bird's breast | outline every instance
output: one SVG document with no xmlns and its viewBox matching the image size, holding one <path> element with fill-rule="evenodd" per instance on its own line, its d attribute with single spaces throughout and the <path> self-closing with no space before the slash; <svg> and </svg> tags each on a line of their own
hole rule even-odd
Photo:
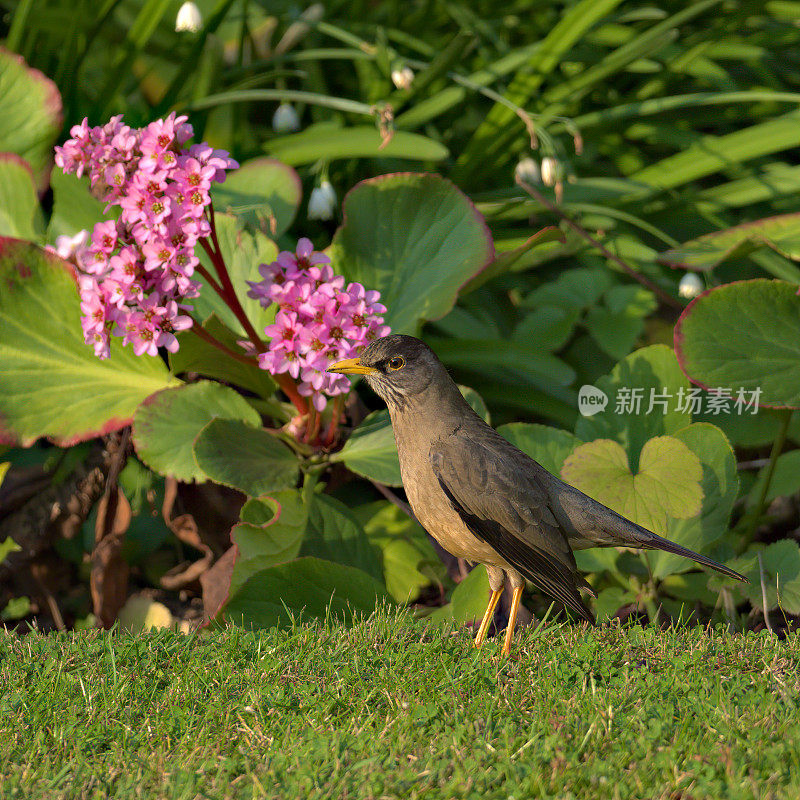
<svg viewBox="0 0 800 800">
<path fill-rule="evenodd" d="M 494 565 L 507 569 L 507 564 L 492 547 L 476 537 L 467 527 L 444 493 L 430 463 L 427 451 L 423 453 L 419 450 L 409 451 L 398 444 L 402 481 L 411 507 L 419 523 L 452 555 L 474 562 Z"/>
</svg>

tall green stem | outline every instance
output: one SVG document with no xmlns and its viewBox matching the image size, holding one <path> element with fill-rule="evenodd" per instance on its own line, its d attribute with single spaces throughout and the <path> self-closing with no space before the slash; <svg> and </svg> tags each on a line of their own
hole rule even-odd
<svg viewBox="0 0 800 800">
<path fill-rule="evenodd" d="M 758 501 L 753 511 L 745 538 L 747 542 L 752 541 L 766 504 L 766 500 L 775 470 L 777 461 L 783 449 L 792 415 L 793 409 L 783 409 L 779 410 L 780 418 L 780 426 L 775 440 L 773 444 L 766 469 L 764 482 L 761 488 Z"/>
</svg>

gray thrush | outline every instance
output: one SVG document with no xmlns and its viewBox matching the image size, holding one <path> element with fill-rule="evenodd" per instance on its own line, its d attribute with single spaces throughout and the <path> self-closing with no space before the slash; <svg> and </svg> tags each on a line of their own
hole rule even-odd
<svg viewBox="0 0 800 800">
<path fill-rule="evenodd" d="M 662 550 L 690 558 L 701 564 L 742 581 L 747 580 L 734 570 L 659 536 L 620 515 L 556 477 L 501 436 L 471 409 L 438 357 L 421 340 L 405 335 L 388 335 L 369 344 L 358 358 L 336 362 L 327 371 L 348 374 L 364 374 L 369 385 L 387 403 L 397 446 L 403 484 L 412 509 L 422 526 L 451 554 L 486 566 L 492 595 L 475 640 L 476 647 L 482 644 L 507 579 L 514 591 L 502 654 L 508 655 L 525 579 L 593 625 L 594 616 L 583 600 L 579 590 L 593 590 L 577 570 L 573 549 L 615 546 Z"/>
</svg>

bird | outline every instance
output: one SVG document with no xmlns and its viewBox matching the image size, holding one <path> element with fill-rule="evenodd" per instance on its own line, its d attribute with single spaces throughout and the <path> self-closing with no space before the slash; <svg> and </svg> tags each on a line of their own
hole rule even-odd
<svg viewBox="0 0 800 800">
<path fill-rule="evenodd" d="M 486 566 L 491 596 L 474 641 L 477 648 L 483 644 L 506 581 L 514 591 L 501 655 L 510 655 L 516 618 L 526 579 L 592 626 L 596 618 L 583 600 L 581 590 L 594 594 L 591 585 L 579 574 L 573 551 L 592 547 L 623 547 L 665 551 L 683 556 L 745 583 L 748 579 L 726 566 L 649 531 L 569 485 L 506 440 L 472 409 L 440 360 L 424 342 L 410 335 L 392 334 L 371 341 L 357 358 L 343 359 L 327 367 L 330 373 L 363 375 L 370 387 L 387 405 L 398 452 L 402 481 L 411 509 L 422 526 L 452 555 Z"/>
</svg>

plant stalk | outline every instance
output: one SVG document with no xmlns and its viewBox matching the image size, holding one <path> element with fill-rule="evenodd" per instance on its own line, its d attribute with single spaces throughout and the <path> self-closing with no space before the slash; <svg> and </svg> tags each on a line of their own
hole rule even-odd
<svg viewBox="0 0 800 800">
<path fill-rule="evenodd" d="M 777 461 L 783 449 L 792 415 L 793 409 L 780 409 L 781 420 L 779 429 L 771 450 L 768 464 L 766 468 L 765 479 L 760 491 L 758 502 L 753 510 L 752 515 L 745 537 L 746 542 L 752 542 L 757 526 L 765 508 L 767 495 L 774 475 Z"/>
<path fill-rule="evenodd" d="M 207 279 L 211 278 L 210 284 L 229 307 L 236 317 L 252 343 L 257 353 L 264 353 L 267 348 L 249 319 L 239 300 L 227 269 L 220 247 L 216 230 L 213 203 L 208 208 L 208 215 L 211 231 L 210 235 L 211 245 L 207 238 L 201 239 L 201 244 L 211 260 L 219 279 L 219 283 L 213 280 L 205 268 L 200 274 Z M 300 415 L 305 415 L 309 413 L 309 407 L 306 399 L 298 393 L 296 385 L 288 375 L 275 375 L 276 382 L 294 405 Z"/>
<path fill-rule="evenodd" d="M 607 258 L 615 263 L 631 277 L 657 296 L 663 302 L 670 307 L 683 310 L 683 305 L 660 287 L 633 268 L 621 258 L 609 250 L 599 241 L 557 206 L 552 203 L 533 187 L 518 178 L 516 183 L 552 213 L 559 217 L 580 236 L 594 246 Z"/>
<path fill-rule="evenodd" d="M 187 315 L 192 319 L 193 323 L 192 331 L 201 339 L 227 355 L 249 366 L 257 366 L 257 361 L 251 356 L 236 352 L 217 339 L 202 327 L 201 323 L 191 315 Z"/>
</svg>

